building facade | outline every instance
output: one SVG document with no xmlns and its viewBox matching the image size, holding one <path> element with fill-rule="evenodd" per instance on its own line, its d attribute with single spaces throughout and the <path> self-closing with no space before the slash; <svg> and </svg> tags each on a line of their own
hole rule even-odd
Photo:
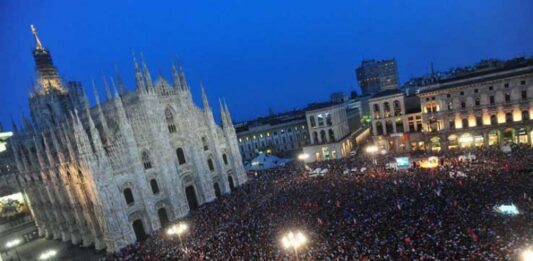
<svg viewBox="0 0 533 261">
<path fill-rule="evenodd" d="M 253 120 L 236 124 L 237 135 L 239 140 L 239 146 L 244 160 L 249 161 L 261 153 L 273 154 L 278 156 L 295 158 L 297 155 L 302 153 L 302 149 L 312 143 L 309 128 L 311 123 L 309 115 L 313 115 L 314 120 L 314 124 L 318 124 L 320 113 L 316 113 L 317 108 L 323 108 L 338 104 L 338 108 L 330 109 L 336 113 L 336 117 L 343 117 L 335 120 L 347 125 L 349 131 L 362 127 L 362 120 L 367 110 L 368 96 L 358 97 L 353 92 L 351 96 L 347 96 L 342 92 L 335 92 L 331 94 L 329 102 L 308 104 L 305 108 L 260 118 Z M 334 131 L 332 126 L 321 126 L 315 125 L 312 129 L 323 128 L 325 132 L 331 130 L 338 135 L 341 131 Z M 322 144 L 331 142 L 327 136 L 323 142 L 316 142 L 313 144 Z M 341 125 L 336 123 L 334 128 L 338 128 Z M 341 107 L 345 107 L 341 112 L 339 111 Z M 343 130 L 342 134 L 346 134 L 346 130 Z M 329 113 L 325 111 L 324 114 Z"/>
<path fill-rule="evenodd" d="M 243 160 L 247 161 L 251 160 L 261 153 L 273 154 L 282 157 L 292 157 L 301 152 L 302 147 L 309 143 L 309 139 L 305 117 L 305 113 L 302 109 L 296 111 L 288 112 L 261 118 L 251 121 L 241 123 L 237 125 L 236 130 L 239 143 L 239 147 Z"/>
<path fill-rule="evenodd" d="M 368 131 L 364 131 L 360 124 L 351 126 L 349 117 L 347 111 L 351 111 L 346 103 L 325 102 L 325 103 L 310 105 L 306 113 L 307 124 L 311 143 L 303 148 L 303 154 L 308 156 L 304 161 L 311 162 L 340 158 L 348 156 L 356 144 L 356 140 L 362 140 L 364 135 L 368 135 Z"/>
<path fill-rule="evenodd" d="M 235 131 L 227 105 L 221 102 L 222 128 L 216 124 L 203 87 L 202 92 L 203 110 L 195 105 L 183 70 L 172 67 L 174 83 L 170 84 L 162 76 L 154 82 L 144 61 L 141 68 L 134 57 L 136 84 L 135 90 L 127 90 L 118 76 L 118 90 L 114 80 L 104 82 L 106 101 L 101 101 L 95 87 L 96 106 L 90 108 L 80 83 L 73 83 L 65 86 L 51 58 L 50 52 L 44 48 L 32 26 L 36 42 L 34 55 L 38 77 L 35 92 L 30 97 L 31 120 L 23 117 L 23 129 L 13 125 L 14 134 L 9 144 L 17 165 L 19 183 L 27 197 L 40 234 L 52 238 L 114 252 L 163 227 L 168 223 L 186 215 L 193 209 L 246 182 L 247 178 L 242 163 Z"/>
<path fill-rule="evenodd" d="M 384 90 L 394 89 L 398 88 L 399 84 L 399 80 L 397 64 L 395 59 L 391 59 L 387 60 L 383 60 L 379 61 L 373 60 L 363 60 L 359 68 L 356 69 L 356 77 L 360 87 L 361 87 L 362 93 L 363 96 L 372 95 Z"/>
<path fill-rule="evenodd" d="M 382 149 L 388 150 L 391 148 L 397 148 L 400 150 L 408 150 L 411 145 L 409 141 L 415 137 L 419 136 L 418 132 L 422 130 L 422 123 L 421 116 L 417 102 L 418 97 L 406 97 L 403 91 L 396 89 L 392 89 L 383 91 L 373 96 L 369 100 L 369 106 L 371 111 L 372 123 L 372 132 L 374 136 L 374 143 Z"/>
<path fill-rule="evenodd" d="M 506 146 L 514 144 L 532 144 L 533 136 L 533 124 L 530 116 L 533 112 L 533 58 L 505 63 L 498 63 L 498 66 L 470 71 L 470 73 L 447 79 L 425 86 L 419 90 L 416 96 L 420 105 L 418 114 L 406 114 L 406 117 L 396 118 L 397 125 L 392 121 L 387 121 L 386 117 L 387 113 L 380 111 L 387 107 L 387 101 L 394 118 L 397 100 L 400 105 L 398 111 L 401 112 L 402 97 L 409 98 L 399 91 L 396 95 L 387 96 L 382 104 L 375 99 L 371 99 L 369 104 L 373 115 L 373 128 L 374 140 L 380 147 L 397 151 L 417 150 L 436 151 L 477 148 L 491 146 Z M 403 142 L 390 142 L 395 137 Z M 389 142 L 380 142 L 385 140 Z"/>
<path fill-rule="evenodd" d="M 424 131 L 427 135 L 426 143 L 428 149 L 435 151 L 450 149 L 495 146 L 502 146 L 514 144 L 532 144 L 533 135 L 531 118 L 530 116 L 533 112 L 533 58 L 531 60 L 515 68 L 502 68 L 494 71 L 490 71 L 478 76 L 448 81 L 428 88 L 418 94 L 420 99 L 424 126 Z"/>
</svg>

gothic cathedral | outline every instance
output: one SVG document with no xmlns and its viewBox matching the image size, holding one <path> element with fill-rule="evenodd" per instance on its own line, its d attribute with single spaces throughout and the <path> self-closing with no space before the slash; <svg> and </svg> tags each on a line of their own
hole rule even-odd
<svg viewBox="0 0 533 261">
<path fill-rule="evenodd" d="M 143 58 L 140 67 L 134 55 L 136 86 L 132 91 L 126 89 L 119 75 L 114 79 L 104 79 L 105 99 L 101 99 L 93 83 L 97 105 L 91 108 L 84 90 L 79 82 L 64 83 L 53 63 L 51 54 L 42 44 L 34 27 L 31 27 L 36 43 L 33 55 L 36 63 L 37 79 L 29 99 L 31 120 L 23 116 L 23 125 L 19 128 L 13 123 L 14 134 L 10 144 L 20 173 L 19 182 L 29 202 L 31 211 L 40 233 L 48 238 L 52 238 L 114 252 L 165 226 L 169 222 L 184 216 L 204 203 L 210 202 L 246 182 L 247 177 L 243 167 L 233 123 L 226 103 L 220 102 L 222 127 L 216 124 L 203 86 L 202 90 L 203 110 L 195 105 L 183 70 L 172 65 L 173 84 L 168 83 L 161 75 L 154 83 Z"/>
</svg>

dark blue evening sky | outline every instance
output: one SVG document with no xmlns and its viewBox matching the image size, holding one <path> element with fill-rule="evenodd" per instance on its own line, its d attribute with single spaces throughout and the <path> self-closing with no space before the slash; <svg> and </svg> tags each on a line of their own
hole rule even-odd
<svg viewBox="0 0 533 261">
<path fill-rule="evenodd" d="M 0 0 L 0 120 L 9 129 L 9 113 L 20 119 L 20 109 L 28 113 L 26 88 L 35 77 L 31 52 L 35 44 L 28 25 L 35 24 L 44 45 L 51 51 L 56 65 L 65 80 L 81 80 L 87 89 L 92 78 L 100 80 L 103 74 L 112 75 L 116 63 L 129 89 L 134 87 L 134 78 L 131 51 L 143 51 L 154 78 L 161 72 L 167 79 L 171 79 L 170 64 L 172 57 L 178 56 L 183 65 L 197 102 L 199 98 L 198 82 L 203 81 L 212 104 L 218 114 L 217 97 L 225 97 L 236 121 L 243 120 L 266 114 L 269 107 L 278 112 L 302 106 L 310 102 L 326 100 L 333 91 L 348 91 L 357 87 L 354 71 L 364 57 L 380 59 L 395 57 L 398 61 L 401 83 L 410 77 L 427 73 L 431 61 L 439 71 L 454 66 L 468 65 L 485 58 L 510 58 L 515 56 L 533 54 L 533 0 L 425 1 L 377 0 L 357 1 L 272 0 L 266 1 L 233 0 L 163 1 L 42 1 Z"/>
</svg>

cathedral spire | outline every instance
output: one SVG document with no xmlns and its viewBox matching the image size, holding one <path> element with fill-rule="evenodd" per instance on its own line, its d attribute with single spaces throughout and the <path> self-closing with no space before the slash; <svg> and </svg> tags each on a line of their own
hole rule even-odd
<svg viewBox="0 0 533 261">
<path fill-rule="evenodd" d="M 113 89 L 114 94 L 114 98 L 119 98 L 119 94 L 117 90 L 116 86 L 114 82 L 114 79 L 110 77 L 110 81 Z"/>
<path fill-rule="evenodd" d="M 36 152 L 37 159 L 39 164 L 41 168 L 44 168 L 45 164 L 42 153 L 40 147 L 39 143 L 37 141 L 35 136 L 33 136 L 34 145 Z"/>
<path fill-rule="evenodd" d="M 220 113 L 221 115 L 222 125 L 223 127 L 227 127 L 228 124 L 224 106 L 221 99 L 219 98 Z"/>
<path fill-rule="evenodd" d="M 109 142 L 109 132 L 107 122 L 104 115 L 103 111 L 102 106 L 100 103 L 99 98 L 95 98 L 97 99 L 97 104 L 96 108 L 98 115 L 98 120 L 100 123 L 102 127 L 102 131 L 106 141 L 106 144 L 108 140 Z M 111 95 L 107 83 L 104 77 L 104 81 L 106 86 L 106 91 L 108 96 L 108 100 L 111 100 Z M 95 92 L 95 97 L 98 97 L 98 93 L 93 80 L 93 88 Z M 92 121 L 89 108 L 86 108 L 87 113 L 90 120 L 91 119 Z"/>
<path fill-rule="evenodd" d="M 179 79 L 181 84 L 182 90 L 188 93 L 190 92 L 186 78 L 181 64 L 180 63 L 178 71 L 179 73 Z"/>
<path fill-rule="evenodd" d="M 75 115 L 71 115 L 74 135 L 78 152 L 78 154 L 85 158 L 86 159 L 90 159 L 93 157 L 93 153 L 87 133 L 84 128 L 79 117 L 78 112 L 79 111 L 75 110 Z"/>
<path fill-rule="evenodd" d="M 103 76 L 103 81 L 106 94 L 106 97 L 108 101 L 112 99 L 112 97 L 110 89 L 108 85 L 108 83 L 105 76 Z"/>
<path fill-rule="evenodd" d="M 92 79 L 92 84 L 93 92 L 95 99 L 96 105 L 100 105 L 100 100 L 98 91 L 96 86 L 95 83 L 94 79 Z"/>
<path fill-rule="evenodd" d="M 27 151 L 26 147 L 22 144 L 21 145 L 22 150 L 20 150 L 20 156 L 22 160 L 22 163 L 24 170 L 28 170 L 29 168 L 29 161 L 25 152 L 26 151 Z"/>
<path fill-rule="evenodd" d="M 60 149 L 59 143 L 55 134 L 55 130 L 54 129 L 50 129 L 51 137 L 52 141 L 52 145 L 54 146 L 57 157 L 60 163 L 64 163 L 65 162 L 65 158 L 61 147 Z"/>
<path fill-rule="evenodd" d="M 120 94 L 123 95 L 124 95 L 126 91 L 125 92 L 125 87 L 123 83 L 121 75 L 118 69 L 117 65 L 115 65 L 115 71 L 118 85 L 120 90 Z"/>
<path fill-rule="evenodd" d="M 25 131 L 33 131 L 33 126 L 31 122 L 26 116 L 23 112 L 22 114 L 22 118 Z M 22 112 L 22 109 L 21 110 Z"/>
<path fill-rule="evenodd" d="M 149 69 L 145 62 L 143 53 L 141 51 L 141 61 L 143 69 L 144 76 L 146 84 L 147 87 L 150 92 L 153 92 L 153 83 Z"/>
<path fill-rule="evenodd" d="M 37 31 L 34 25 L 32 23 L 30 26 L 32 33 L 34 36 L 36 44 L 36 49 L 42 50 L 44 49 L 39 38 L 37 34 Z"/>
<path fill-rule="evenodd" d="M 200 83 L 201 93 L 203 105 L 204 111 L 206 111 L 206 112 L 210 110 L 210 108 L 208 100 L 203 83 L 201 81 Z"/>
<path fill-rule="evenodd" d="M 179 91 L 183 90 L 182 89 L 182 85 L 180 81 L 180 77 L 178 71 L 175 66 L 173 62 L 172 65 L 172 74 L 174 82 L 174 88 Z"/>
<path fill-rule="evenodd" d="M 67 125 L 63 124 L 62 124 L 60 129 L 60 133 L 62 141 L 66 146 L 70 161 L 74 161 L 75 159 L 75 154 L 73 150 L 72 146 L 68 133 Z"/>
<path fill-rule="evenodd" d="M 229 111 L 227 104 L 224 98 L 223 100 L 224 104 L 224 108 L 227 120 L 228 126 L 233 126 L 233 125 L 230 112 Z"/>
<path fill-rule="evenodd" d="M 142 73 L 137 62 L 136 56 L 134 52 L 132 52 L 133 59 L 135 68 L 136 78 L 136 86 L 140 93 L 145 93 L 145 91 L 146 91 Z"/>
<path fill-rule="evenodd" d="M 94 147 L 95 152 L 101 160 L 104 156 L 105 156 L 103 144 L 97 129 L 89 111 L 87 111 L 89 126 L 89 130 L 92 141 L 92 143 Z"/>
<path fill-rule="evenodd" d="M 63 88 L 62 84 L 62 80 L 60 77 L 56 67 L 54 66 L 50 52 L 42 46 L 41 42 L 37 34 L 35 27 L 31 24 L 31 30 L 36 42 L 36 46 L 33 52 L 34 59 L 36 66 L 38 77 L 37 81 L 42 89 L 39 93 L 45 95 L 50 93 L 54 91 L 61 93 L 66 93 L 67 91 Z"/>
<path fill-rule="evenodd" d="M 44 148 L 48 161 L 48 165 L 50 166 L 54 164 L 54 160 L 52 155 L 51 152 L 50 148 L 46 139 L 44 132 L 43 131 L 42 136 L 44 147 Z"/>
</svg>

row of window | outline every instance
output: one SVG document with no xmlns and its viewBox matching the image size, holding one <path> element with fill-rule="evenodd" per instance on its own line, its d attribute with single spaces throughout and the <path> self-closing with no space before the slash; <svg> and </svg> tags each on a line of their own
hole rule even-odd
<svg viewBox="0 0 533 261">
<path fill-rule="evenodd" d="M 143 165 L 145 169 L 151 169 L 152 167 L 152 163 L 149 156 L 148 152 L 144 151 L 142 154 L 142 159 Z M 178 164 L 181 165 L 185 164 L 186 162 L 186 160 L 183 149 L 182 148 L 178 148 L 177 150 L 176 148 L 176 153 L 178 160 Z M 228 160 L 226 155 L 225 152 L 222 156 L 224 164 L 226 165 L 228 164 Z M 209 161 L 212 159 L 209 159 L 208 163 L 209 165 Z M 212 161 L 211 164 L 212 166 Z"/>
<path fill-rule="evenodd" d="M 514 120 L 513 115 L 510 111 L 505 114 L 505 122 L 499 121 L 496 115 L 491 115 L 490 118 L 490 125 L 496 125 L 500 123 L 512 123 Z M 465 128 L 479 126 L 483 126 L 483 120 L 481 116 L 477 116 L 475 121 L 475 125 L 471 126 L 470 127 L 469 121 L 466 117 L 461 120 L 462 126 L 462 128 Z M 530 120 L 530 118 L 529 111 L 525 110 L 521 112 L 521 121 Z M 455 120 L 450 120 L 449 123 L 450 129 L 454 129 L 456 128 L 455 124 Z"/>
<path fill-rule="evenodd" d="M 520 86 L 524 86 L 526 85 L 526 81 L 525 80 L 521 80 L 520 82 Z M 426 101 L 434 100 L 437 98 L 435 97 L 426 97 Z M 502 86 L 506 89 L 510 87 L 509 83 L 506 83 Z M 479 89 L 477 88 L 472 91 L 476 94 L 479 93 Z M 493 91 L 494 89 L 494 87 L 492 86 L 490 86 L 488 87 L 489 91 Z M 461 91 L 459 94 L 462 96 L 466 95 L 465 94 L 465 91 Z M 446 94 L 447 98 L 451 98 L 452 94 L 450 93 Z"/>
<path fill-rule="evenodd" d="M 135 201 L 131 188 L 125 188 L 123 192 L 125 200 L 127 205 L 133 205 Z M 159 188 L 158 184 L 155 178 L 150 180 L 150 185 L 152 192 L 154 195 L 159 194 L 160 191 Z"/>
<path fill-rule="evenodd" d="M 389 102 L 384 102 L 383 105 L 383 117 L 387 118 L 390 117 L 395 116 L 399 116 L 403 113 L 402 112 L 400 101 L 396 100 L 393 101 L 393 106 L 392 110 Z M 374 118 L 380 118 L 382 110 L 380 105 L 376 103 L 373 106 Z"/>
<path fill-rule="evenodd" d="M 312 128 L 327 126 L 332 126 L 332 117 L 331 113 L 327 112 L 326 113 L 320 114 L 317 115 L 316 120 L 314 115 L 312 115 L 309 117 L 310 121 L 310 124 Z M 318 121 L 318 125 L 317 123 Z"/>
<path fill-rule="evenodd" d="M 319 140 L 319 135 L 317 131 L 314 131 L 313 134 L 313 143 L 316 144 L 331 142 L 335 142 L 336 141 L 335 137 L 334 132 L 332 129 L 328 129 L 327 133 L 327 135 L 325 130 L 321 130 L 320 133 L 320 138 Z"/>
<path fill-rule="evenodd" d="M 437 112 L 439 111 L 439 107 L 438 103 L 434 102 L 430 102 L 432 103 L 427 103 L 424 108 L 425 113 L 432 113 Z M 527 101 L 528 99 L 528 95 L 527 90 L 522 90 L 521 93 L 521 100 L 523 101 Z M 489 105 L 495 105 L 496 103 L 496 99 L 494 95 L 490 95 L 489 98 Z M 510 93 L 505 93 L 504 96 L 504 102 L 507 103 L 511 102 L 511 97 Z M 474 100 L 474 106 L 481 106 L 481 98 L 479 97 L 475 97 Z M 452 101 L 448 101 L 447 106 L 448 111 L 454 110 L 453 109 L 453 103 Z M 467 106 L 466 101 L 461 101 L 460 104 L 460 108 L 465 110 Z"/>
<path fill-rule="evenodd" d="M 255 140 L 259 138 L 262 139 L 266 137 L 270 137 L 271 136 L 270 132 L 266 132 L 265 134 L 261 133 L 257 135 L 253 135 L 248 137 L 243 138 L 239 138 L 239 142 L 241 143 L 245 141 L 249 141 L 250 139 Z M 272 131 L 272 136 L 277 136 L 279 132 L 275 131 L 273 133 Z M 280 132 L 280 134 L 284 134 L 285 133 L 285 129 L 281 129 Z M 292 132 L 292 128 L 287 128 L 287 132 L 290 133 Z M 305 126 L 303 124 L 300 128 L 301 130 L 305 130 Z M 297 127 L 294 127 L 295 132 L 296 131 L 300 130 L 299 129 L 298 125 Z"/>
<path fill-rule="evenodd" d="M 254 142 L 252 145 L 251 143 L 247 144 L 241 144 L 240 147 L 241 152 L 249 151 L 253 151 L 258 149 L 260 148 L 273 147 L 275 146 L 282 150 L 292 149 L 296 149 L 298 146 L 299 148 L 298 143 L 301 146 L 305 145 L 305 141 L 300 140 L 300 142 L 294 142 L 292 138 L 293 137 L 289 137 L 290 142 L 288 144 L 284 138 L 282 143 L 281 141 L 276 140 L 272 141 L 268 141 Z M 305 140 L 307 137 L 305 134 L 304 136 Z"/>
<path fill-rule="evenodd" d="M 395 133 L 403 133 L 404 131 L 404 127 L 403 122 L 401 118 L 397 118 L 394 122 L 390 121 L 386 121 L 384 125 L 383 125 L 381 121 L 376 121 L 376 135 L 383 135 Z M 414 132 L 417 130 L 421 130 L 422 128 L 422 124 L 421 120 L 419 121 L 409 121 L 409 130 L 410 132 Z M 415 130 L 415 126 L 416 124 L 416 128 Z"/>
</svg>

